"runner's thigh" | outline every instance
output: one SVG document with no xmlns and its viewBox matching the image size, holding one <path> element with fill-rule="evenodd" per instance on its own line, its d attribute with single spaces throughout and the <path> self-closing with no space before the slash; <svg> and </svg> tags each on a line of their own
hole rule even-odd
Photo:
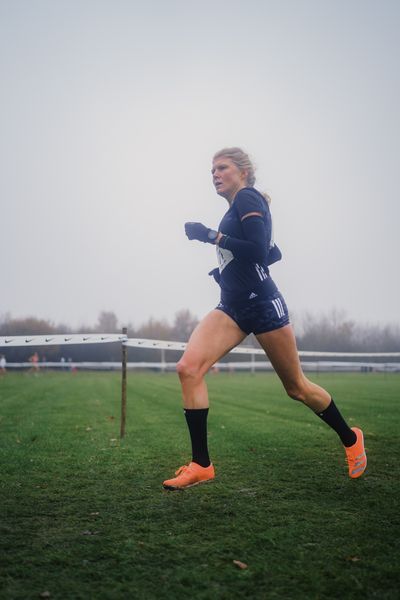
<svg viewBox="0 0 400 600">
<path fill-rule="evenodd" d="M 205 373 L 209 368 L 229 351 L 243 341 L 247 336 L 229 316 L 223 312 L 215 309 L 206 315 L 196 327 L 190 337 L 186 350 L 183 355 L 180 362 Z"/>
<path fill-rule="evenodd" d="M 298 353 L 295 336 L 292 326 L 290 324 L 270 332 L 259 334 L 256 337 L 258 341 L 266 353 L 273 367 L 285 386 L 289 386 L 299 382 L 304 377 Z"/>
</svg>

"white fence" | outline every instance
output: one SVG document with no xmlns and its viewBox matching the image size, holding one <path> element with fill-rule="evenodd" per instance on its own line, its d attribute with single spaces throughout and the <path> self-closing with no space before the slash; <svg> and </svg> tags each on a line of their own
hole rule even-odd
<svg viewBox="0 0 400 600">
<path fill-rule="evenodd" d="M 50 362 L 38 362 L 38 357 L 28 362 L 18 363 L 6 363 L 4 357 L 0 358 L 0 369 L 9 368 L 30 368 L 36 371 L 43 368 L 54 368 L 72 371 L 80 369 L 120 369 L 122 374 L 121 399 L 121 413 L 120 436 L 124 438 L 126 426 L 126 411 L 127 369 L 156 369 L 163 371 L 175 369 L 175 363 L 169 363 L 165 361 L 165 350 L 185 351 L 186 344 L 182 342 L 128 338 L 124 327 L 122 334 L 82 334 L 35 336 L 12 336 L 0 337 L 0 348 L 17 347 L 30 347 L 62 345 L 110 343 L 121 343 L 121 362 L 74 362 L 70 361 Z M 321 371 L 326 369 L 346 371 L 351 370 L 368 371 L 377 370 L 386 372 L 391 371 L 399 371 L 399 363 L 386 361 L 390 357 L 400 357 L 400 353 L 343 353 L 300 351 L 299 356 L 317 359 L 316 361 L 302 361 L 303 369 Z M 213 371 L 224 370 L 232 371 L 239 370 L 249 370 L 253 372 L 260 369 L 272 369 L 271 364 L 266 360 L 256 362 L 256 355 L 265 355 L 263 349 L 238 346 L 230 353 L 251 355 L 251 361 L 241 362 L 220 362 L 213 366 Z M 161 349 L 161 362 L 145 362 L 127 363 L 127 357 L 128 347 L 152 349 Z M 351 360 L 338 362 L 322 361 L 321 358 L 346 358 Z M 386 359 L 384 362 L 375 361 L 371 363 L 371 358 Z M 353 362 L 352 358 L 362 358 L 365 360 Z"/>
<path fill-rule="evenodd" d="M 119 334 L 98 333 L 100 334 L 70 334 L 15 336 L 0 336 L 0 347 L 27 347 L 72 345 L 108 343 L 120 343 L 125 350 L 130 347 L 146 349 L 161 350 L 160 362 L 126 362 L 126 369 L 150 369 L 164 371 L 170 371 L 175 369 L 175 363 L 166 361 L 165 352 L 169 350 L 183 352 L 188 344 L 183 342 L 134 338 L 129 338 L 125 333 Z M 400 363 L 392 360 L 400 357 L 400 352 L 388 353 L 361 353 L 306 351 L 299 351 L 299 355 L 302 360 L 303 369 L 307 371 L 358 371 L 367 372 L 371 371 L 392 372 L 400 372 Z M 239 354 L 251 356 L 251 361 L 237 362 L 220 362 L 214 365 L 214 370 L 225 370 L 229 371 L 242 370 L 258 371 L 263 370 L 272 370 L 272 366 L 266 358 L 264 351 L 260 348 L 239 346 L 231 350 L 229 354 Z M 7 369 L 42 368 L 69 370 L 87 369 L 96 370 L 120 370 L 122 362 L 76 362 L 64 361 L 62 362 L 31 362 L 7 363 Z M 265 360 L 257 361 L 256 356 L 264 356 Z M 341 361 L 333 359 L 347 359 Z"/>
<path fill-rule="evenodd" d="M 321 360 L 317 361 L 301 361 L 303 370 L 309 372 L 376 372 L 391 373 L 400 372 L 400 363 L 396 362 L 329 361 Z M 7 369 L 35 369 L 40 370 L 53 369 L 63 371 L 93 370 L 98 371 L 121 371 L 121 362 L 92 362 L 88 361 L 78 362 L 54 362 L 46 361 L 34 364 L 30 362 L 10 362 L 5 365 Z M 239 371 L 274 371 L 270 361 L 217 362 L 213 367 L 213 372 L 224 371 L 232 372 Z M 175 372 L 176 362 L 127 362 L 125 367 L 129 370 L 151 370 L 163 372 Z"/>
</svg>

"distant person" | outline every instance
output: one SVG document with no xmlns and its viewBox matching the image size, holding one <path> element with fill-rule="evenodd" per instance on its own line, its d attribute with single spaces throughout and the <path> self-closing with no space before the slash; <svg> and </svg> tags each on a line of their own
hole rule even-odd
<svg viewBox="0 0 400 600">
<path fill-rule="evenodd" d="M 39 372 L 39 356 L 37 352 L 36 352 L 31 356 L 28 358 L 29 362 L 31 362 L 32 366 L 30 370 L 32 372 L 36 374 Z"/>
<path fill-rule="evenodd" d="M 229 207 L 216 231 L 194 222 L 185 223 L 187 238 L 216 245 L 219 268 L 212 272 L 221 289 L 221 302 L 195 328 L 177 368 L 182 388 L 184 410 L 192 445 L 192 462 L 177 469 L 174 478 L 164 481 L 163 486 L 169 490 L 182 489 L 215 478 L 214 467 L 209 458 L 207 440 L 208 392 L 204 376 L 215 363 L 253 332 L 281 380 L 288 395 L 309 407 L 337 433 L 344 447 L 351 479 L 361 477 L 367 464 L 362 430 L 356 427 L 350 428 L 340 413 L 329 393 L 309 380 L 302 371 L 293 330 L 285 301 L 270 276 L 269 265 L 281 259 L 281 254 L 273 240 L 269 198 L 254 188 L 255 179 L 253 166 L 248 156 L 239 148 L 227 148 L 214 155 L 212 169 L 213 182 L 217 193 L 228 201 Z M 261 472 L 255 476 L 263 476 Z"/>
<path fill-rule="evenodd" d="M 78 370 L 77 369 L 75 365 L 74 366 L 73 361 L 71 357 L 68 357 L 69 370 L 74 373 Z"/>
<path fill-rule="evenodd" d="M 0 355 L 0 375 L 5 375 L 6 373 L 6 359 L 4 355 L 2 355 L 4 354 Z"/>
</svg>

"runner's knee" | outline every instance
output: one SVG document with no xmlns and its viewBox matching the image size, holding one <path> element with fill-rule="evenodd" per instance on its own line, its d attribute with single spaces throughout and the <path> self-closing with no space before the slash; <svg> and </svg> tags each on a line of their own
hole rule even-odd
<svg viewBox="0 0 400 600">
<path fill-rule="evenodd" d="M 176 370 L 178 374 L 181 381 L 190 379 L 195 380 L 201 378 L 203 374 L 201 367 L 201 364 L 197 361 L 182 357 L 176 366 Z"/>
</svg>

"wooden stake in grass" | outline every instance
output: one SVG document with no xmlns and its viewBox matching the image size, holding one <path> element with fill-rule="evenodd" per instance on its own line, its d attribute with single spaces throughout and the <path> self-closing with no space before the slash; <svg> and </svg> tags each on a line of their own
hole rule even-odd
<svg viewBox="0 0 400 600">
<path fill-rule="evenodd" d="M 122 344 L 122 377 L 121 400 L 121 413 L 120 436 L 122 439 L 125 435 L 126 417 L 126 392 L 127 370 L 127 346 L 124 344 Z M 127 329 L 125 326 L 122 330 L 123 335 L 127 337 Z"/>
</svg>

